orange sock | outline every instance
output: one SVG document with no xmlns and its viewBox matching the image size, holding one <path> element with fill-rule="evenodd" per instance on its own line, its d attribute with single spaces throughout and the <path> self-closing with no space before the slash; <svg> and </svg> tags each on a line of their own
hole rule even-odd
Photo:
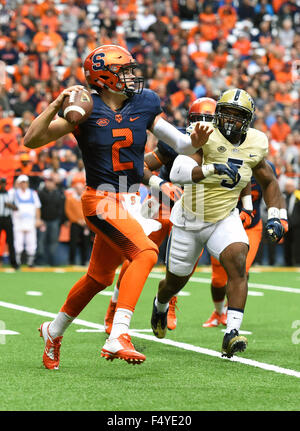
<svg viewBox="0 0 300 431">
<path fill-rule="evenodd" d="M 157 261 L 158 256 L 156 251 L 152 250 L 144 250 L 135 256 L 133 260 L 129 264 L 121 280 L 119 291 L 119 296 L 116 309 L 123 308 L 133 311 L 141 293 L 148 276 L 151 270 Z"/>
<path fill-rule="evenodd" d="M 79 279 L 71 289 L 69 293 L 65 302 L 60 311 L 66 313 L 70 316 L 75 317 L 79 315 L 80 313 L 95 295 L 107 287 L 99 283 L 94 279 L 87 274 L 86 274 Z"/>
</svg>

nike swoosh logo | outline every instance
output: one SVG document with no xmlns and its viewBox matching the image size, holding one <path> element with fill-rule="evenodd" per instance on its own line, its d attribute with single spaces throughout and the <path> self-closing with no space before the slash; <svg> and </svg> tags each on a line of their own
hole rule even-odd
<svg viewBox="0 0 300 431">
<path fill-rule="evenodd" d="M 255 157 L 257 155 L 253 154 L 248 155 L 251 157 Z"/>
<path fill-rule="evenodd" d="M 138 116 L 133 118 L 131 116 L 129 120 L 131 122 L 135 121 L 141 117 Z"/>
<path fill-rule="evenodd" d="M 45 347 L 45 351 L 46 355 L 50 357 L 51 359 L 51 352 L 49 348 Z"/>
</svg>

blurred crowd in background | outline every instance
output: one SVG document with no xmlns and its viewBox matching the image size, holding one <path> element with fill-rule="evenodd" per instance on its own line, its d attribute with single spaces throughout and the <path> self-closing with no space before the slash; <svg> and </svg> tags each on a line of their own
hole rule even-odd
<svg viewBox="0 0 300 431">
<path fill-rule="evenodd" d="M 270 244 L 263 238 L 256 264 L 300 265 L 300 218 L 300 124 L 299 120 L 300 58 L 300 0 L 227 0 L 215 1 L 193 0 L 163 0 L 156 2 L 149 0 L 47 0 L 43 1 L 21 0 L 0 0 L 0 177 L 3 191 L 17 190 L 22 184 L 37 195 L 36 249 L 33 260 L 25 248 L 13 266 L 25 263 L 29 265 L 87 264 L 93 238 L 85 225 L 80 206 L 80 198 L 84 188 L 85 174 L 80 152 L 72 135 L 68 135 L 38 150 L 28 150 L 22 144 L 23 138 L 33 118 L 40 114 L 66 87 L 76 84 L 86 85 L 82 65 L 88 53 L 96 47 L 105 44 L 117 44 L 129 49 L 140 65 L 146 86 L 159 94 L 166 119 L 176 126 L 185 127 L 189 106 L 197 98 L 206 96 L 217 99 L 222 91 L 234 87 L 244 88 L 254 99 L 256 104 L 255 119 L 252 126 L 267 133 L 270 144 L 269 158 L 275 165 L 281 189 L 287 200 L 290 230 L 283 245 Z M 3 230 L 0 239 L 0 255 L 4 261 L 8 253 L 8 233 Z M 149 135 L 146 151 L 154 150 L 156 143 L 155 138 Z M 0 230 L 3 216 L 0 211 Z M 10 209 L 12 220 L 14 210 Z"/>
</svg>

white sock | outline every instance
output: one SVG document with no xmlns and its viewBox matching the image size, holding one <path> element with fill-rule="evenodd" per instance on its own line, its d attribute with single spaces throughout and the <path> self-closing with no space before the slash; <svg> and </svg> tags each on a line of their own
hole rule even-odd
<svg viewBox="0 0 300 431">
<path fill-rule="evenodd" d="M 114 287 L 114 289 L 112 297 L 112 301 L 113 303 L 117 303 L 119 294 L 119 290 L 117 286 L 117 283 Z"/>
<path fill-rule="evenodd" d="M 121 334 L 128 333 L 130 323 L 133 313 L 131 310 L 126 309 L 118 308 L 115 313 L 111 332 L 109 339 L 116 338 L 118 338 Z"/>
<path fill-rule="evenodd" d="M 28 255 L 27 258 L 27 265 L 33 265 L 35 257 L 35 255 Z"/>
<path fill-rule="evenodd" d="M 227 327 L 225 333 L 230 333 L 232 329 L 236 329 L 238 332 L 240 328 L 242 323 L 243 317 L 243 310 L 239 311 L 235 309 L 228 309 L 227 312 Z"/>
<path fill-rule="evenodd" d="M 224 309 L 225 299 L 221 301 L 214 301 L 215 309 L 216 311 L 220 316 L 223 312 L 224 314 Z"/>
<path fill-rule="evenodd" d="M 160 313 L 164 313 L 168 310 L 169 306 L 169 302 L 165 303 L 160 303 L 157 298 L 157 296 L 155 300 L 155 305 L 157 309 L 158 312 Z"/>
<path fill-rule="evenodd" d="M 56 318 L 50 323 L 49 328 L 49 332 L 51 336 L 51 337 L 55 338 L 63 335 L 65 331 L 69 326 L 75 318 L 63 312 L 59 312 Z"/>
<path fill-rule="evenodd" d="M 21 265 L 21 253 L 16 253 L 16 261 L 18 265 Z"/>
</svg>

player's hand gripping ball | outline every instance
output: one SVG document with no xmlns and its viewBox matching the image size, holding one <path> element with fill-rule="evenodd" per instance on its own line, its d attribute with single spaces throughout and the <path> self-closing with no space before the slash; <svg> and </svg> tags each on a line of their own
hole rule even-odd
<svg viewBox="0 0 300 431">
<path fill-rule="evenodd" d="M 83 89 L 78 92 L 73 90 L 70 95 L 65 97 L 63 101 L 62 108 L 62 112 L 65 119 L 72 124 L 76 125 L 81 123 L 85 121 L 90 115 L 92 111 L 93 107 L 93 100 L 90 93 L 87 89 Z"/>
</svg>

